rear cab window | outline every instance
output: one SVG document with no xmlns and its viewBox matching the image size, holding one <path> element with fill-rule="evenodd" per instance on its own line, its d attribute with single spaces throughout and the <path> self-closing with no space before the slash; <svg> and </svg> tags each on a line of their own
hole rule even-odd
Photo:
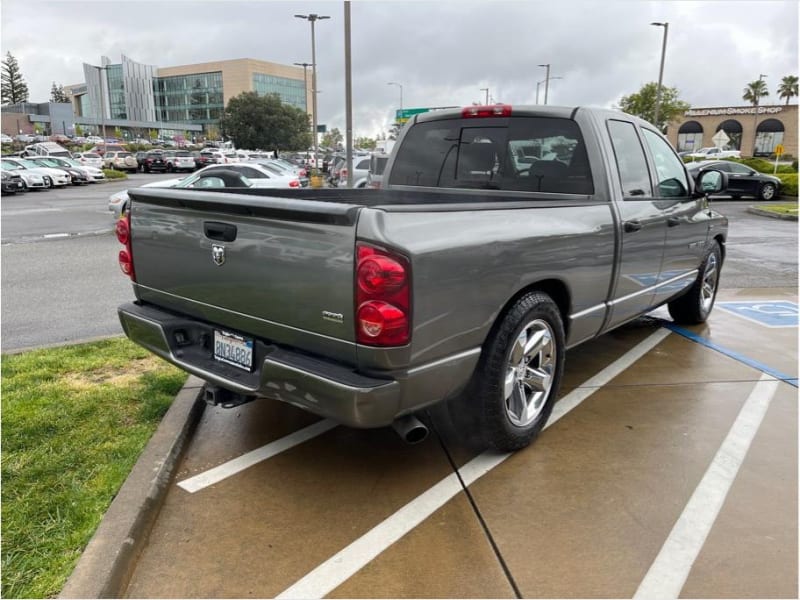
<svg viewBox="0 0 800 600">
<path fill-rule="evenodd" d="M 418 123 L 409 130 L 400 147 L 390 175 L 390 185 L 518 191 L 592 195 L 594 189 L 585 145 L 578 125 L 570 119 L 553 117 L 513 116 L 505 118 L 440 120 Z"/>
</svg>

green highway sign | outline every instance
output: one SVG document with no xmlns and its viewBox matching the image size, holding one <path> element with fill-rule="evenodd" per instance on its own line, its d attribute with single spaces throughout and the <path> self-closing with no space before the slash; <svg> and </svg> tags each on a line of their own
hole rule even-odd
<svg viewBox="0 0 800 600">
<path fill-rule="evenodd" d="M 404 123 L 408 121 L 411 117 L 417 114 L 428 112 L 431 108 L 411 108 L 409 109 L 402 109 L 396 110 L 396 122 L 400 123 Z"/>
</svg>

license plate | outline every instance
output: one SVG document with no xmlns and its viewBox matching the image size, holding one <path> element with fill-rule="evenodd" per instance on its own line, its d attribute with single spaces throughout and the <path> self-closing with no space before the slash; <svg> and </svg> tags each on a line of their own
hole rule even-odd
<svg viewBox="0 0 800 600">
<path fill-rule="evenodd" d="M 214 330 L 214 359 L 232 365 L 250 372 L 252 371 L 253 360 L 253 340 L 245 338 L 241 336 L 219 330 Z"/>
</svg>

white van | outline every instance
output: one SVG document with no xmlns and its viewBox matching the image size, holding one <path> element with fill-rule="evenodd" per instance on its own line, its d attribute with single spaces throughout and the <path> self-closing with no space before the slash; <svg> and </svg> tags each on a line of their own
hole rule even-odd
<svg viewBox="0 0 800 600">
<path fill-rule="evenodd" d="M 42 142 L 26 146 L 25 149 L 26 156 L 37 157 L 35 156 L 42 157 L 53 156 L 57 157 L 70 158 L 72 157 L 71 153 L 65 148 L 54 142 Z"/>
</svg>

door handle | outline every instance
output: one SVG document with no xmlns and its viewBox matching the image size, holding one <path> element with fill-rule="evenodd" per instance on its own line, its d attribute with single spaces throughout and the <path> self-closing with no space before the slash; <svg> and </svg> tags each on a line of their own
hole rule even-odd
<svg viewBox="0 0 800 600">
<path fill-rule="evenodd" d="M 668 226 L 671 227 L 677 226 L 681 224 L 681 220 L 677 217 L 669 217 L 667 221 Z"/>
<path fill-rule="evenodd" d="M 218 222 L 204 222 L 204 234 L 210 239 L 218 241 L 232 242 L 236 239 L 237 233 L 237 227 L 234 225 Z"/>
<path fill-rule="evenodd" d="M 635 232 L 641 230 L 642 226 L 640 221 L 635 220 L 633 221 L 626 221 L 624 224 L 624 232 Z"/>
</svg>

